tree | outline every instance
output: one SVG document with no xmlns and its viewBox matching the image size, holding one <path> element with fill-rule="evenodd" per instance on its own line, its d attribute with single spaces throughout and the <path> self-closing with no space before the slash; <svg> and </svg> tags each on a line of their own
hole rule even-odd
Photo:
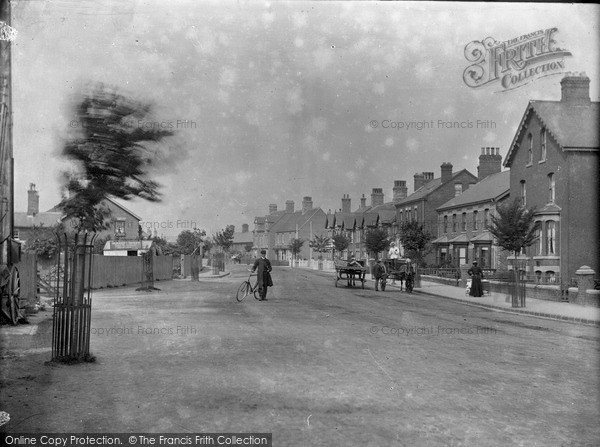
<svg viewBox="0 0 600 447">
<path fill-rule="evenodd" d="M 332 239 L 334 250 L 341 253 L 349 247 L 351 241 L 349 237 L 342 233 L 339 234 L 335 235 L 332 238 Z"/>
<path fill-rule="evenodd" d="M 293 257 L 297 260 L 297 258 L 300 252 L 305 241 L 301 239 L 297 238 L 293 238 L 290 243 L 289 248 L 292 253 Z"/>
<path fill-rule="evenodd" d="M 64 157 L 75 162 L 76 168 L 72 171 L 63 173 L 65 193 L 59 207 L 67 217 L 73 217 L 77 219 L 76 229 L 97 231 L 107 228 L 108 209 L 99 206 L 106 197 L 112 197 L 128 200 L 138 197 L 153 202 L 160 202 L 159 184 L 149 178 L 148 171 L 159 157 L 155 144 L 174 133 L 156 126 L 141 126 L 137 124 L 151 121 L 152 104 L 125 97 L 102 84 L 97 84 L 82 95 L 82 99 L 74 106 L 73 121 L 78 124 L 77 133 L 69 136 L 65 142 L 62 151 Z"/>
<path fill-rule="evenodd" d="M 227 225 L 225 229 L 216 233 L 213 238 L 216 245 L 222 248 L 225 252 L 229 251 L 230 247 L 232 246 L 234 237 L 234 225 Z"/>
<path fill-rule="evenodd" d="M 517 198 L 513 202 L 497 207 L 497 216 L 492 214 L 491 219 L 490 231 L 497 240 L 497 244 L 506 250 L 513 252 L 516 257 L 523 248 L 531 245 L 537 240 L 535 222 L 535 208 L 528 209 L 521 205 Z"/>
<path fill-rule="evenodd" d="M 206 231 L 195 228 L 192 230 L 185 230 L 180 233 L 177 237 L 176 241 L 176 245 L 180 254 L 192 254 L 198 247 L 202 246 L 204 242 L 203 239 L 206 235 Z"/>
<path fill-rule="evenodd" d="M 157 236 L 151 238 L 157 249 L 163 255 L 175 256 L 179 256 L 181 253 L 177 244 L 170 243 L 164 238 Z"/>
<path fill-rule="evenodd" d="M 29 251 L 33 251 L 39 257 L 45 259 L 53 259 L 58 250 L 58 244 L 55 233 L 59 231 L 63 226 L 59 224 L 51 227 L 46 227 L 42 225 L 38 226 L 33 226 L 31 235 L 27 238 L 26 249 Z"/>
<path fill-rule="evenodd" d="M 247 253 L 251 252 L 254 245 L 252 242 L 249 242 L 245 244 L 244 247 L 245 252 Z"/>
<path fill-rule="evenodd" d="M 400 233 L 399 238 L 400 242 L 409 256 L 417 261 L 419 264 L 422 263 L 422 256 L 423 252 L 429 243 L 433 238 L 433 236 L 430 231 L 426 230 L 423 225 L 416 221 L 410 221 L 408 222 L 403 222 L 400 226 Z"/>
<path fill-rule="evenodd" d="M 386 250 L 389 248 L 391 241 L 389 240 L 387 231 L 381 228 L 372 228 L 367 231 L 365 239 L 365 247 L 369 253 L 374 253 L 375 258 L 377 259 L 378 253 Z"/>
<path fill-rule="evenodd" d="M 491 219 L 490 231 L 497 241 L 497 244 L 504 249 L 514 253 L 515 259 L 514 277 L 515 287 L 512 294 L 512 303 L 513 307 L 517 307 L 518 305 L 525 306 L 525 295 L 520 293 L 519 282 L 519 275 L 518 256 L 522 249 L 531 245 L 537 240 L 535 221 L 535 208 L 527 208 L 521 205 L 517 198 L 512 202 L 496 208 L 497 216 L 492 214 Z"/>
<path fill-rule="evenodd" d="M 313 249 L 319 253 L 319 259 L 322 259 L 322 253 L 325 253 L 331 251 L 331 239 L 324 235 L 316 235 L 311 242 L 309 240 L 309 246 Z"/>
</svg>

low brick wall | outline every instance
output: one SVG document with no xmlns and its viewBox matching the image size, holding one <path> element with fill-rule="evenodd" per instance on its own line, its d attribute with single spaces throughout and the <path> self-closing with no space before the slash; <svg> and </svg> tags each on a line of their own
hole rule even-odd
<svg viewBox="0 0 600 447">
<path fill-rule="evenodd" d="M 526 296 L 529 298 L 559 302 L 563 301 L 563 297 L 560 286 L 554 285 L 546 285 L 526 284 Z M 511 291 L 510 287 L 510 283 L 497 281 L 486 281 L 484 288 L 492 292 L 502 293 L 510 295 Z M 457 286 L 457 281 L 456 279 L 437 277 L 436 276 L 422 275 L 422 280 L 424 280 L 441 284 L 445 284 L 453 286 Z M 460 280 L 458 286 L 464 287 L 460 284 L 464 281 Z M 569 295 L 567 294 L 565 298 Z"/>
</svg>

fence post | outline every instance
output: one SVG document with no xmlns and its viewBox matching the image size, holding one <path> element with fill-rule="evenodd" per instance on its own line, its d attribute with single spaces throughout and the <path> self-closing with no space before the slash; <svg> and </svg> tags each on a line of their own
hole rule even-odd
<svg viewBox="0 0 600 447">
<path fill-rule="evenodd" d="M 575 272 L 577 279 L 578 291 L 576 297 L 573 302 L 577 304 L 584 305 L 588 304 L 587 301 L 587 295 L 586 290 L 594 288 L 594 281 L 595 271 L 587 265 L 583 265 Z"/>
</svg>

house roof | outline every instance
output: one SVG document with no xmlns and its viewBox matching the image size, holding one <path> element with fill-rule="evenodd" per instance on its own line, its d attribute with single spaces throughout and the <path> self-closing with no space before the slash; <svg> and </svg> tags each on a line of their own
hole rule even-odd
<svg viewBox="0 0 600 447">
<path fill-rule="evenodd" d="M 57 224 L 61 222 L 62 213 L 58 212 L 43 212 L 37 213 L 32 216 L 27 214 L 27 212 L 14 212 L 14 224 L 15 228 L 30 228 L 34 226 L 38 227 L 42 226 L 47 227 L 52 227 Z"/>
<path fill-rule="evenodd" d="M 471 238 L 471 242 L 491 242 L 493 241 L 493 237 L 491 233 L 489 231 L 485 231 L 485 232 L 479 234 Z"/>
<path fill-rule="evenodd" d="M 141 221 L 142 219 L 141 217 L 137 215 L 121 204 L 112 198 L 108 197 L 107 197 L 102 201 L 108 202 L 108 204 L 111 204 L 119 208 L 123 211 L 131 216 L 136 220 Z M 47 211 L 50 212 L 60 212 L 57 204 L 56 206 Z"/>
<path fill-rule="evenodd" d="M 478 183 L 471 186 L 459 196 L 454 197 L 436 209 L 439 211 L 446 210 L 451 208 L 462 207 L 472 204 L 497 200 L 510 192 L 510 171 L 506 171 L 492 174 L 483 179 Z"/>
<path fill-rule="evenodd" d="M 396 220 L 396 214 L 395 205 L 393 209 L 388 210 L 384 209 L 379 211 L 379 219 L 380 223 L 387 224 L 391 224 L 395 222 Z"/>
<path fill-rule="evenodd" d="M 448 241 L 450 243 L 465 243 L 469 242 L 469 240 L 466 235 L 467 234 L 461 234 Z"/>
<path fill-rule="evenodd" d="M 600 146 L 600 139 L 597 127 L 600 117 L 600 102 L 574 103 L 559 101 L 532 101 L 527 106 L 503 165 L 509 167 L 521 140 L 527 129 L 529 120 L 532 115 L 536 115 L 559 145 L 562 150 L 598 150 Z"/>
<path fill-rule="evenodd" d="M 304 227 L 304 226 L 309 224 L 313 217 L 319 213 L 325 214 L 321 208 L 317 207 L 318 208 L 312 208 L 304 212 L 300 210 L 293 212 L 284 212 L 280 219 L 275 222 L 271 228 L 271 231 L 280 232 L 288 232 L 295 231 Z"/>
<path fill-rule="evenodd" d="M 338 227 L 346 229 L 352 228 L 352 230 L 355 226 L 358 214 L 354 213 L 336 212 L 334 215 L 333 222 L 329 225 L 332 227 Z"/>
<path fill-rule="evenodd" d="M 433 244 L 448 244 L 449 242 L 448 238 L 445 234 L 444 236 L 438 238 L 432 241 Z"/>
<path fill-rule="evenodd" d="M 432 180 L 427 183 L 420 188 L 412 194 L 405 198 L 395 203 L 395 207 L 400 207 L 405 204 L 424 199 L 443 185 L 441 181 L 441 177 Z M 463 169 L 459 171 L 454 173 L 448 182 L 450 182 L 458 176 L 464 172 L 470 174 L 469 170 Z"/>
<path fill-rule="evenodd" d="M 233 235 L 233 242 L 234 244 L 238 244 L 253 243 L 254 239 L 252 238 L 254 237 L 252 232 L 248 231 L 244 232 L 235 232 Z"/>
</svg>

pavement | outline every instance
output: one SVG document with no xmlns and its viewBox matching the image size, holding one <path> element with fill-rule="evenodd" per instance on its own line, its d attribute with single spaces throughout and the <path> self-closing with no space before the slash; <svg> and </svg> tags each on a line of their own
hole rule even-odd
<svg viewBox="0 0 600 447">
<path fill-rule="evenodd" d="M 526 297 L 526 308 L 512 308 L 511 298 L 508 294 L 497 292 L 492 292 L 482 297 L 473 297 L 466 295 L 464 288 L 422 280 L 420 288 L 415 288 L 413 292 L 461 302 L 465 304 L 492 309 L 498 311 L 522 314 L 535 317 L 565 321 L 578 324 L 600 326 L 600 308 L 589 306 L 583 306 L 571 303 L 537 299 Z M 399 285 L 392 285 L 389 280 L 386 287 L 399 289 Z M 322 272 L 334 274 L 335 270 L 323 270 Z"/>
</svg>

